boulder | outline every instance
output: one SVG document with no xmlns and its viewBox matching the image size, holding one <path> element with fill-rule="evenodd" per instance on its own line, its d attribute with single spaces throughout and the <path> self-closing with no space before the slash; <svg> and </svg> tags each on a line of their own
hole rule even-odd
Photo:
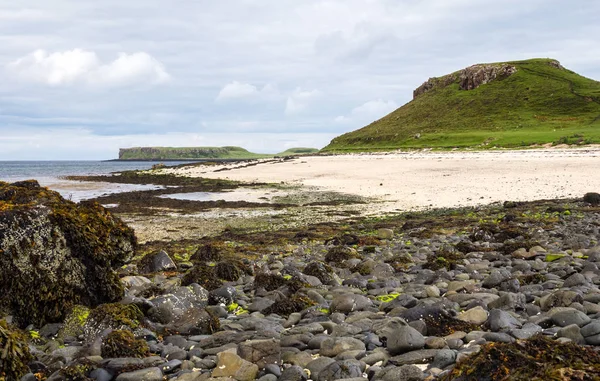
<svg viewBox="0 0 600 381">
<path fill-rule="evenodd" d="M 122 298 L 124 293 L 123 287 L 115 270 L 133 258 L 136 242 L 133 230 L 100 205 L 92 202 L 73 203 L 62 198 L 58 193 L 39 186 L 35 180 L 10 184 L 0 181 L 0 272 L 0 289 L 9 297 L 0 299 L 0 308 L 13 315 L 17 324 L 23 326 L 31 324 L 42 326 L 46 323 L 59 322 L 74 305 L 95 306 L 104 303 L 113 302 Z"/>
</svg>

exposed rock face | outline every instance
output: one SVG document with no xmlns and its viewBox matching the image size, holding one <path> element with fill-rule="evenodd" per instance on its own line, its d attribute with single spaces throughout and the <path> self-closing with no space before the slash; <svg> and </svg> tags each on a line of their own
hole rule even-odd
<svg viewBox="0 0 600 381">
<path fill-rule="evenodd" d="M 13 315 L 17 323 L 22 326 L 32 323 L 38 326 L 48 322 L 60 321 L 73 305 L 77 304 L 91 306 L 118 300 L 123 297 L 123 288 L 114 269 L 124 264 L 133 257 L 136 242 L 133 230 L 97 203 L 84 203 L 78 204 L 65 200 L 57 193 L 41 187 L 35 180 L 10 184 L 0 181 L 0 287 L 5 297 L 0 299 L 0 310 Z"/>
<path fill-rule="evenodd" d="M 413 91 L 413 99 L 424 93 L 434 88 L 442 88 L 458 81 L 459 89 L 464 90 L 472 90 L 482 85 L 493 81 L 497 79 L 503 79 L 513 74 L 518 70 L 515 66 L 507 64 L 493 64 L 489 65 L 483 64 L 480 64 L 471 66 L 460 71 L 440 78 L 431 78 Z"/>
</svg>

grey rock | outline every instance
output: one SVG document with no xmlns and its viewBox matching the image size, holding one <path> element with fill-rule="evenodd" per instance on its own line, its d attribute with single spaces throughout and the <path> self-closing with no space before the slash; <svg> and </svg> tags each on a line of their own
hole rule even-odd
<svg viewBox="0 0 600 381">
<path fill-rule="evenodd" d="M 294 365 L 285 369 L 284 370 L 281 375 L 278 379 L 278 381 L 306 381 L 308 378 L 308 374 L 304 370 L 304 369 L 298 366 Z"/>
<path fill-rule="evenodd" d="M 361 378 L 364 367 L 360 361 L 352 359 L 347 360 L 337 361 L 328 365 L 322 370 L 319 373 L 316 379 L 319 381 L 332 381 L 341 379 L 356 378 Z"/>
<path fill-rule="evenodd" d="M 583 285 L 587 283 L 585 276 L 580 273 L 575 273 L 566 279 L 563 284 L 563 287 L 571 288 L 572 287 Z"/>
<path fill-rule="evenodd" d="M 403 324 L 397 321 L 392 321 L 384 330 L 381 335 L 381 336 L 386 338 L 386 345 L 388 350 L 391 355 L 396 355 L 416 350 L 421 349 L 425 346 L 425 340 L 422 334 L 411 326 Z"/>
<path fill-rule="evenodd" d="M 321 345 L 320 352 L 321 356 L 334 357 L 341 353 L 346 351 L 357 350 L 365 350 L 366 348 L 365 344 L 361 341 L 357 339 L 349 337 L 332 337 L 323 341 Z"/>
<path fill-rule="evenodd" d="M 177 268 L 176 264 L 172 260 L 165 251 L 162 250 L 157 253 L 153 254 L 149 254 L 142 259 L 143 264 L 140 268 L 141 273 L 150 273 L 174 270 Z"/>
<path fill-rule="evenodd" d="M 272 339 L 270 340 L 252 340 L 243 342 L 239 344 L 238 343 L 237 354 L 245 360 L 255 364 L 262 370 L 268 364 L 276 364 L 281 365 L 281 349 L 279 340 Z"/>
<path fill-rule="evenodd" d="M 131 372 L 121 373 L 118 377 L 117 375 L 116 381 L 163 381 L 163 375 L 159 368 L 153 367 L 154 368 L 149 368 Z"/>
<path fill-rule="evenodd" d="M 178 376 L 176 380 L 179 381 L 199 381 L 205 378 L 202 372 L 190 372 L 189 373 L 185 373 Z"/>
<path fill-rule="evenodd" d="M 525 323 L 522 328 L 523 329 L 514 329 L 509 331 L 510 334 L 517 339 L 527 339 L 532 337 L 542 332 L 543 331 L 542 327 L 539 326 L 535 324 L 529 323 Z"/>
<path fill-rule="evenodd" d="M 510 277 L 510 273 L 507 271 L 493 270 L 487 278 L 482 282 L 482 286 L 488 288 L 493 288 L 499 285 Z"/>
<path fill-rule="evenodd" d="M 581 294 L 575 291 L 565 290 L 560 290 L 544 296 L 540 300 L 540 306 L 543 311 L 547 311 L 554 307 L 566 307 L 570 306 L 573 302 L 582 303 L 583 299 Z"/>
<path fill-rule="evenodd" d="M 495 332 L 509 330 L 522 327 L 522 325 L 519 321 L 507 312 L 497 309 L 492 309 L 490 313 L 488 320 L 489 325 L 491 330 Z"/>
<path fill-rule="evenodd" d="M 101 368 L 93 370 L 90 374 L 90 378 L 96 381 L 111 381 L 113 378 L 112 374 L 111 374 L 104 369 Z"/>
<path fill-rule="evenodd" d="M 346 314 L 356 311 L 361 311 L 367 308 L 372 306 L 372 301 L 368 298 L 362 295 L 354 294 L 342 294 L 334 298 L 330 306 L 330 312 L 338 312 Z"/>
<path fill-rule="evenodd" d="M 319 357 L 310 362 L 306 365 L 306 369 L 310 370 L 311 377 L 315 377 L 318 376 L 319 372 L 329 365 L 335 362 L 335 360 L 331 358 L 327 357 Z"/>
<path fill-rule="evenodd" d="M 416 365 L 405 365 L 398 367 L 394 367 L 386 369 L 377 375 L 377 380 L 388 381 L 421 381 L 426 378 L 424 374 Z"/>
<path fill-rule="evenodd" d="M 572 324 L 561 328 L 557 333 L 557 337 L 562 338 L 567 338 L 574 342 L 578 344 L 585 344 L 586 342 L 580 331 L 580 327 L 576 324 Z"/>
<path fill-rule="evenodd" d="M 426 364 L 431 362 L 435 357 L 439 351 L 438 349 L 423 349 L 421 350 L 412 351 L 407 353 L 392 357 L 387 362 L 394 365 L 422 364 Z"/>
<path fill-rule="evenodd" d="M 456 353 L 454 350 L 446 349 L 441 349 L 435 356 L 431 366 L 436 368 L 443 369 L 448 366 L 454 364 L 456 361 Z"/>
<path fill-rule="evenodd" d="M 511 343 L 515 341 L 514 337 L 510 336 L 508 333 L 500 332 L 487 332 L 482 336 L 486 341 L 490 342 L 494 342 Z"/>
<path fill-rule="evenodd" d="M 577 326 L 582 327 L 590 322 L 591 320 L 586 314 L 580 311 L 576 310 L 564 310 L 553 314 L 551 317 L 553 322 L 557 325 L 561 327 L 565 327 L 574 324 L 579 325 Z"/>
<path fill-rule="evenodd" d="M 586 337 L 592 336 L 600 334 L 600 320 L 592 320 L 589 324 L 585 325 L 580 331 L 583 336 Z"/>
</svg>

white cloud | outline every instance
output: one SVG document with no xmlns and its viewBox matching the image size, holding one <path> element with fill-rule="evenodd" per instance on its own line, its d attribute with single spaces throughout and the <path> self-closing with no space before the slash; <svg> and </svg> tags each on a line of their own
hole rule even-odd
<svg viewBox="0 0 600 381">
<path fill-rule="evenodd" d="M 254 85 L 248 83 L 244 83 L 236 81 L 232 81 L 232 82 L 224 86 L 220 91 L 215 100 L 219 102 L 236 99 L 253 98 L 255 99 L 259 97 L 264 98 L 271 98 L 276 97 L 279 93 L 277 86 L 272 84 L 267 84 L 260 88 Z"/>
<path fill-rule="evenodd" d="M 82 84 L 102 87 L 111 86 L 119 86 L 135 84 L 160 84 L 168 81 L 170 77 L 165 68 L 158 60 L 144 52 L 139 52 L 130 54 L 124 53 L 119 53 L 118 58 L 108 63 L 102 63 L 95 52 L 78 49 L 52 53 L 39 49 L 8 64 L 7 68 L 21 79 L 46 84 L 52 86 L 63 86 L 77 84 Z"/>
<path fill-rule="evenodd" d="M 153 146 L 157 145 L 189 147 L 198 146 L 241 146 L 253 152 L 264 153 L 277 153 L 291 147 L 306 147 L 323 148 L 337 134 L 329 133 L 264 133 L 242 132 L 234 134 L 228 133 L 172 133 L 160 134 L 156 133 L 137 135 L 130 134 L 117 136 L 108 136 L 98 135 L 85 128 L 75 128 L 73 129 L 45 129 L 41 131 L 26 129 L 20 131 L 16 130 L 0 136 L 0 160 L 77 160 L 83 157 L 93 160 L 100 160 L 117 158 L 119 148 L 139 146 Z"/>
<path fill-rule="evenodd" d="M 313 101 L 321 95 L 320 91 L 315 89 L 309 91 L 297 88 L 292 94 L 288 96 L 286 103 L 285 112 L 286 115 L 294 115 L 299 114 L 307 110 Z"/>
</svg>

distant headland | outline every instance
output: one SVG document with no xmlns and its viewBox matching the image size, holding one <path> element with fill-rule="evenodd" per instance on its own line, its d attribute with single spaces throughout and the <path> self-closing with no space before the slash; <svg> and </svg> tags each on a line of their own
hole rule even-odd
<svg viewBox="0 0 600 381">
<path fill-rule="evenodd" d="M 220 160 L 245 160 L 252 159 L 269 158 L 277 156 L 304 155 L 319 152 L 317 148 L 307 148 L 303 147 L 291 148 L 285 151 L 275 154 L 270 154 L 254 153 L 240 147 L 232 146 L 226 146 L 222 147 L 142 147 L 120 148 L 118 161 L 158 161 L 160 160 L 167 161 Z"/>
</svg>

